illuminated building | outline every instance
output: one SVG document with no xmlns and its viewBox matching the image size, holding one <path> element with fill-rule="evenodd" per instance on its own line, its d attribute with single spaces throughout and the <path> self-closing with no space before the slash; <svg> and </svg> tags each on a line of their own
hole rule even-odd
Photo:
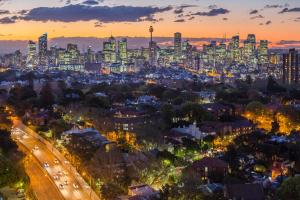
<svg viewBox="0 0 300 200">
<path fill-rule="evenodd" d="M 258 48 L 258 63 L 262 65 L 267 64 L 268 64 L 268 40 L 262 40 L 261 39 L 260 44 Z"/>
<path fill-rule="evenodd" d="M 270 64 L 277 65 L 281 64 L 280 63 L 280 54 L 275 53 L 271 53 L 269 57 L 269 60 Z"/>
<path fill-rule="evenodd" d="M 22 55 L 20 51 L 21 50 L 18 50 L 14 52 L 13 57 L 13 63 L 12 61 L 13 66 L 17 67 L 21 67 L 22 65 Z"/>
<path fill-rule="evenodd" d="M 67 61 L 71 64 L 79 64 L 80 62 L 80 50 L 79 52 L 78 48 L 76 44 L 68 44 L 67 47 L 67 51 L 64 53 L 67 55 L 65 55 L 69 60 Z"/>
<path fill-rule="evenodd" d="M 232 39 L 232 40 L 229 47 L 230 47 L 230 51 L 232 60 L 236 62 L 239 61 L 240 57 L 240 50 L 239 46 L 240 48 L 239 42 L 240 44 L 240 39 L 238 35 L 237 36 L 233 36 Z"/>
<path fill-rule="evenodd" d="M 219 63 L 224 64 L 224 63 L 226 59 L 226 44 L 222 42 L 222 43 L 219 44 L 216 48 L 216 62 Z"/>
<path fill-rule="evenodd" d="M 103 43 L 103 50 L 104 58 L 104 62 L 109 63 L 115 63 L 117 60 L 117 51 L 116 40 L 112 35 L 108 40 Z"/>
<path fill-rule="evenodd" d="M 87 51 L 85 55 L 85 62 L 89 64 L 91 63 L 95 63 L 95 58 L 96 60 L 95 55 L 95 54 L 91 47 L 92 46 L 89 46 Z"/>
<path fill-rule="evenodd" d="M 128 58 L 127 55 L 128 57 L 127 52 L 127 40 L 128 39 L 124 38 L 120 41 L 118 41 L 118 56 L 121 61 L 125 63 L 126 63 Z"/>
<path fill-rule="evenodd" d="M 174 48 L 175 60 L 178 61 L 181 56 L 182 44 L 182 37 L 181 33 L 178 32 L 174 34 Z"/>
<path fill-rule="evenodd" d="M 288 53 L 283 55 L 283 77 L 282 79 L 284 84 L 297 84 L 299 81 L 299 61 L 300 57 L 298 53 L 299 52 L 294 49 L 290 49 Z"/>
<path fill-rule="evenodd" d="M 39 54 L 38 52 L 39 64 L 41 66 L 46 66 L 47 64 L 47 54 L 48 44 L 47 33 L 43 34 L 43 35 L 39 37 L 38 44 L 39 49 L 38 47 Z"/>
<path fill-rule="evenodd" d="M 187 40 L 183 42 L 182 47 L 182 54 L 184 67 L 191 68 L 193 60 L 192 53 L 192 46 L 189 42 L 188 40 Z"/>
<path fill-rule="evenodd" d="M 32 68 L 36 67 L 37 63 L 36 57 L 37 55 L 37 50 L 36 43 L 32 41 L 29 41 L 27 47 L 27 62 L 26 60 L 27 67 Z"/>
<path fill-rule="evenodd" d="M 249 34 L 248 33 L 247 40 L 251 45 L 252 51 L 254 52 L 256 48 L 256 38 L 255 34 Z"/>
</svg>

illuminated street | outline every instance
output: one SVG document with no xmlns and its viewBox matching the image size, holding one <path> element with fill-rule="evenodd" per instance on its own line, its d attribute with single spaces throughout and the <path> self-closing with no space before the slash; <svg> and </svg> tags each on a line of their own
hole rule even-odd
<svg viewBox="0 0 300 200">
<path fill-rule="evenodd" d="M 19 145 L 26 147 L 36 159 L 37 162 L 29 163 L 27 167 L 28 174 L 33 182 L 33 188 L 37 189 L 36 194 L 40 199 L 66 199 L 72 200 L 95 199 L 99 199 L 94 193 L 88 185 L 76 171 L 73 168 L 63 157 L 58 151 L 54 149 L 52 150 L 50 144 L 45 145 L 43 139 L 37 137 L 39 136 L 34 136 L 34 132 L 30 130 L 19 122 L 14 119 L 14 128 L 12 132 L 13 137 L 17 140 Z M 50 195 L 47 195 L 48 198 L 44 198 L 42 195 L 43 191 L 49 193 L 49 192 L 54 190 L 53 186 L 56 186 L 56 188 L 59 192 L 55 191 L 54 193 L 50 193 L 56 197 L 54 198 Z M 46 177 L 47 181 L 42 181 L 37 177 Z M 37 163 L 38 163 L 40 168 L 37 168 Z M 40 183 L 35 184 L 35 180 Z M 54 162 L 57 158 L 58 162 Z M 49 191 L 45 189 L 49 187 Z M 44 184 L 39 184 L 42 182 Z"/>
</svg>

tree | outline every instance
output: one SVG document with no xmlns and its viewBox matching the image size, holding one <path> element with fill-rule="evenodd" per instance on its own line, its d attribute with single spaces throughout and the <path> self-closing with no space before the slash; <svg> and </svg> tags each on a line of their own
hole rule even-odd
<svg viewBox="0 0 300 200">
<path fill-rule="evenodd" d="M 264 106 L 261 102 L 257 101 L 254 101 L 250 103 L 246 106 L 246 111 L 250 112 L 256 115 L 262 115 L 264 112 Z"/>
<path fill-rule="evenodd" d="M 279 130 L 280 126 L 278 122 L 277 121 L 273 121 L 272 124 L 271 134 L 272 133 L 277 133 Z"/>
<path fill-rule="evenodd" d="M 267 86 L 267 91 L 273 93 L 277 93 L 284 92 L 287 90 L 281 86 L 276 82 L 272 76 L 269 76 Z"/>
<path fill-rule="evenodd" d="M 114 199 L 120 195 L 125 193 L 124 192 L 121 187 L 116 184 L 115 184 L 111 182 L 108 183 L 104 184 L 102 187 L 100 193 L 101 191 L 101 196 L 106 200 L 110 200 Z"/>
<path fill-rule="evenodd" d="M 300 199 L 300 177 L 293 177 L 284 181 L 278 191 L 280 199 L 285 200 L 293 200 Z"/>
<path fill-rule="evenodd" d="M 47 82 L 43 87 L 40 93 L 40 104 L 42 107 L 46 107 L 48 108 L 52 107 L 53 104 L 55 99 L 54 98 L 54 97 L 51 86 L 49 82 Z"/>
</svg>

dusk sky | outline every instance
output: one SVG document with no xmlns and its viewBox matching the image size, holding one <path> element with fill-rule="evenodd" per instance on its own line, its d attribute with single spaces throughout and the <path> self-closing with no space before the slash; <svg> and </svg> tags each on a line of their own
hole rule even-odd
<svg viewBox="0 0 300 200">
<path fill-rule="evenodd" d="M 258 39 L 267 39 L 273 42 L 273 46 L 282 40 L 280 44 L 299 45 L 300 41 L 300 0 L 294 0 L 183 0 L 82 0 L 0 0 L 0 40 L 34 40 L 43 33 L 47 32 L 50 38 L 61 37 L 106 37 L 112 34 L 116 36 L 143 37 L 148 37 L 148 26 L 153 25 L 155 30 L 154 35 L 158 37 L 172 37 L 175 31 L 182 32 L 184 37 L 197 38 L 221 38 L 226 34 L 227 38 L 239 33 L 243 39 L 249 33 L 255 33 Z"/>
</svg>

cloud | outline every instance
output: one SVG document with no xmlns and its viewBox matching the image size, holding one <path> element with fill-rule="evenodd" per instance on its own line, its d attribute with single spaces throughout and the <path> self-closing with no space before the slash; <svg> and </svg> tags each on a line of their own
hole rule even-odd
<svg viewBox="0 0 300 200">
<path fill-rule="evenodd" d="M 253 20 L 254 19 L 263 19 L 265 17 L 261 15 L 257 15 L 250 18 L 251 19 Z"/>
<path fill-rule="evenodd" d="M 196 7 L 193 5 L 182 5 L 178 7 L 174 10 L 175 15 L 176 14 L 182 14 L 183 13 L 185 8 Z"/>
<path fill-rule="evenodd" d="M 296 7 L 294 8 L 290 8 L 292 9 L 286 8 L 285 7 L 282 11 L 278 12 L 281 14 L 291 12 L 300 12 L 300 7 Z"/>
<path fill-rule="evenodd" d="M 217 5 L 213 4 L 214 5 L 209 5 L 208 8 L 211 9 L 217 9 L 219 7 Z"/>
<path fill-rule="evenodd" d="M 15 23 L 18 18 L 19 20 L 19 17 L 15 16 L 11 17 L 5 17 L 0 19 L 0 24 L 11 24 Z"/>
<path fill-rule="evenodd" d="M 276 44 L 279 45 L 287 45 L 300 44 L 300 39 L 299 41 L 297 40 L 282 40 Z"/>
<path fill-rule="evenodd" d="M 269 21 L 266 22 L 265 25 L 269 25 L 273 22 L 269 20 Z"/>
<path fill-rule="evenodd" d="M 10 11 L 8 10 L 0 10 L 0 15 L 9 14 L 10 14 Z"/>
<path fill-rule="evenodd" d="M 280 8 L 285 8 L 290 6 L 290 5 L 286 3 L 287 4 L 282 5 L 278 4 L 269 4 L 264 7 L 265 9 Z"/>
<path fill-rule="evenodd" d="M 174 21 L 175 22 L 181 22 L 179 23 L 185 22 L 185 19 L 179 19 Z"/>
<path fill-rule="evenodd" d="M 289 48 L 300 48 L 300 41 L 298 40 L 282 40 L 276 43 L 277 48 L 278 47 L 286 49 Z"/>
<path fill-rule="evenodd" d="M 249 14 L 251 15 L 259 13 L 258 12 L 258 10 L 252 10 L 252 12 L 251 10 Z"/>
<path fill-rule="evenodd" d="M 89 5 L 97 5 L 100 3 L 98 1 L 94 0 L 87 0 L 83 2 L 82 3 L 82 4 Z"/>
<path fill-rule="evenodd" d="M 5 17 L 0 19 L 0 24 L 11 24 L 15 23 L 15 20 L 13 20 L 9 17 Z"/>
<path fill-rule="evenodd" d="M 226 14 L 228 14 L 230 11 L 226 9 L 222 8 L 219 8 L 215 9 L 211 9 L 210 11 L 206 12 L 200 12 L 194 13 L 191 15 L 206 16 L 216 16 Z"/>
<path fill-rule="evenodd" d="M 122 6 L 109 7 L 107 6 L 98 6 L 74 5 L 69 5 L 62 7 L 42 7 L 34 8 L 24 15 L 21 19 L 25 20 L 38 21 L 52 21 L 67 22 L 86 21 L 95 20 L 100 21 L 104 23 L 113 22 L 136 22 L 143 18 L 151 17 L 154 13 L 155 14 L 171 10 L 173 8 L 170 6 L 161 8 L 157 7 L 144 7 Z"/>
</svg>

